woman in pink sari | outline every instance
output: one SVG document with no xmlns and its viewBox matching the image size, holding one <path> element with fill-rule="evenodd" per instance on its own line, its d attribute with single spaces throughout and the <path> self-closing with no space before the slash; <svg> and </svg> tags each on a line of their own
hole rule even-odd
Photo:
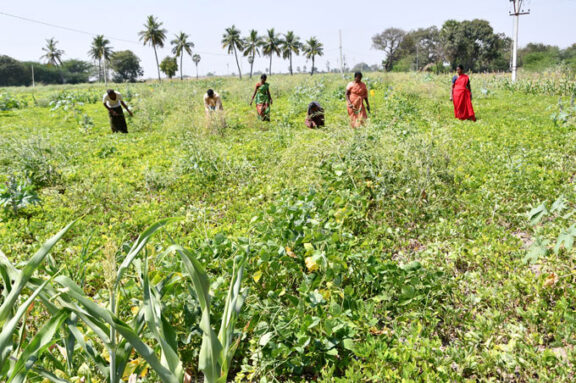
<svg viewBox="0 0 576 383">
<path fill-rule="evenodd" d="M 357 71 L 354 75 L 354 81 L 349 83 L 346 89 L 346 96 L 348 113 L 350 117 L 350 123 L 352 128 L 357 128 L 364 124 L 364 123 L 367 118 L 367 111 L 370 112 L 370 106 L 368 98 L 368 91 L 366 85 L 362 81 L 362 73 Z M 364 105 L 364 101 L 366 102 L 366 106 Z"/>
</svg>

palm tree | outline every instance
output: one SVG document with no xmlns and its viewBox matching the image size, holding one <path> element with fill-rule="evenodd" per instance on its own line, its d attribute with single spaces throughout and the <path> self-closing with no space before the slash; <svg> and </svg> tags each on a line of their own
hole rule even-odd
<svg viewBox="0 0 576 383">
<path fill-rule="evenodd" d="M 93 39 L 91 47 L 88 53 L 91 58 L 98 61 L 99 77 L 100 82 L 104 76 L 104 82 L 107 83 L 107 76 L 106 63 L 109 63 L 113 51 L 110 45 L 110 41 L 106 39 L 104 35 L 98 35 Z M 104 74 L 102 71 L 102 63 L 104 63 Z"/>
<path fill-rule="evenodd" d="M 183 80 L 183 58 L 184 52 L 191 56 L 192 54 L 192 49 L 194 46 L 193 42 L 188 41 L 189 36 L 185 32 L 180 32 L 176 37 L 176 39 L 172 40 L 171 43 L 174 47 L 173 46 L 172 52 L 176 57 L 180 57 L 180 64 L 181 80 Z"/>
<path fill-rule="evenodd" d="M 305 57 L 312 60 L 312 65 L 311 74 L 313 76 L 314 72 L 315 56 L 323 56 L 324 53 L 323 48 L 323 44 L 318 41 L 314 36 L 306 42 L 303 50 Z"/>
<path fill-rule="evenodd" d="M 64 53 L 64 51 L 57 48 L 55 45 L 59 43 L 54 38 L 46 39 L 47 44 L 46 47 L 42 48 L 43 51 L 46 52 L 41 58 L 47 59 L 46 60 L 49 65 L 59 66 L 63 64 L 61 59 Z"/>
<path fill-rule="evenodd" d="M 147 22 L 144 24 L 145 30 L 139 32 L 140 39 L 143 43 L 143 45 L 151 45 L 154 50 L 158 73 L 158 78 L 161 82 L 160 69 L 157 52 L 157 47 L 163 48 L 166 37 L 167 30 L 161 28 L 163 22 L 158 22 L 154 16 L 150 15 L 147 19 Z"/>
<path fill-rule="evenodd" d="M 290 74 L 293 75 L 292 58 L 294 54 L 299 55 L 302 45 L 299 37 L 295 35 L 293 31 L 289 31 L 284 35 L 284 39 L 282 42 L 282 53 L 284 59 L 289 59 L 290 61 L 289 70 L 290 68 Z"/>
<path fill-rule="evenodd" d="M 279 57 L 281 52 L 280 46 L 281 47 L 282 40 L 275 34 L 274 28 L 268 30 L 266 35 L 262 44 L 262 51 L 265 56 L 270 56 L 269 72 L 270 76 L 272 73 L 271 69 L 272 65 L 272 58 L 275 53 Z"/>
<path fill-rule="evenodd" d="M 250 64 L 250 78 L 252 78 L 253 72 L 253 65 L 256 55 L 260 55 L 260 49 L 259 49 L 262 44 L 262 38 L 258 34 L 257 30 L 250 30 L 248 37 L 245 38 L 244 43 L 244 50 L 243 54 L 248 57 L 248 60 Z"/>
<path fill-rule="evenodd" d="M 194 54 L 192 57 L 192 59 L 196 66 L 196 77 L 198 80 L 198 65 L 201 60 L 201 56 L 198 54 Z"/>
<path fill-rule="evenodd" d="M 242 75 L 238 59 L 237 51 L 240 50 L 241 52 L 244 46 L 244 41 L 240 36 L 240 32 L 234 25 L 231 27 L 226 29 L 226 31 L 222 39 L 222 45 L 224 49 L 227 49 L 227 53 L 230 54 L 234 53 L 239 73 L 239 78 L 242 79 Z"/>
</svg>

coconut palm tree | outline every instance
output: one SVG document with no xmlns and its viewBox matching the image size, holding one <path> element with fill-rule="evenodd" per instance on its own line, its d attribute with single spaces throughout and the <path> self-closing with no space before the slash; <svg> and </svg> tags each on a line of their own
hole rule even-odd
<svg viewBox="0 0 576 383">
<path fill-rule="evenodd" d="M 198 65 L 201 60 L 201 56 L 198 54 L 194 54 L 192 57 L 192 59 L 196 66 L 196 77 L 198 80 Z"/>
<path fill-rule="evenodd" d="M 154 16 L 150 15 L 144 25 L 145 29 L 139 32 L 140 39 L 143 43 L 143 45 L 151 45 L 154 50 L 157 67 L 159 81 L 161 81 L 160 72 L 160 68 L 157 51 L 157 47 L 163 48 L 167 30 L 160 27 L 164 24 L 162 22 L 158 22 Z"/>
<path fill-rule="evenodd" d="M 269 73 L 271 76 L 272 72 L 271 70 L 272 66 L 272 58 L 275 53 L 279 57 L 281 53 L 281 47 L 282 41 L 276 34 L 274 28 L 267 30 L 267 35 L 264 37 L 262 45 L 262 51 L 265 56 L 270 56 Z"/>
<path fill-rule="evenodd" d="M 234 53 L 239 73 L 239 78 L 242 79 L 242 75 L 239 63 L 237 52 L 238 50 L 242 51 L 244 46 L 244 42 L 240 35 L 240 31 L 233 25 L 232 27 L 226 28 L 226 32 L 223 34 L 222 43 L 222 48 L 227 49 L 227 53 L 230 54 Z"/>
<path fill-rule="evenodd" d="M 318 41 L 315 37 L 311 37 L 305 44 L 303 50 L 305 57 L 312 60 L 312 64 L 311 75 L 315 74 L 314 73 L 315 57 L 318 56 L 323 56 L 324 53 L 323 48 L 323 44 Z"/>
<path fill-rule="evenodd" d="M 191 56 L 192 54 L 192 49 L 194 46 L 193 42 L 188 41 L 189 36 L 185 32 L 180 32 L 176 37 L 176 38 L 170 42 L 173 46 L 172 52 L 176 57 L 180 57 L 180 64 L 181 80 L 183 80 L 183 58 L 184 52 Z"/>
<path fill-rule="evenodd" d="M 295 35 L 293 31 L 289 31 L 284 35 L 284 39 L 282 41 L 282 54 L 284 59 L 289 59 L 290 63 L 289 67 L 291 76 L 293 72 L 292 60 L 293 54 L 299 55 L 302 45 L 299 37 Z"/>
<path fill-rule="evenodd" d="M 110 41 L 106 39 L 104 35 L 98 35 L 93 39 L 91 47 L 88 53 L 91 58 L 98 61 L 99 77 L 100 82 L 104 77 L 104 82 L 107 83 L 107 75 L 106 64 L 110 62 L 110 59 L 113 53 L 112 47 L 109 45 Z M 104 65 L 104 72 L 102 72 L 102 62 Z"/>
<path fill-rule="evenodd" d="M 45 59 L 49 65 L 59 66 L 63 64 L 61 59 L 64 53 L 64 51 L 57 48 L 55 45 L 59 43 L 53 38 L 51 38 L 46 40 L 47 45 L 41 49 L 46 52 L 41 58 Z"/>
<path fill-rule="evenodd" d="M 256 55 L 260 55 L 260 47 L 262 44 L 262 38 L 258 34 L 257 30 L 251 30 L 248 36 L 244 40 L 244 50 L 243 54 L 248 57 L 248 60 L 250 64 L 250 78 L 252 78 L 253 72 L 253 66 Z"/>
</svg>

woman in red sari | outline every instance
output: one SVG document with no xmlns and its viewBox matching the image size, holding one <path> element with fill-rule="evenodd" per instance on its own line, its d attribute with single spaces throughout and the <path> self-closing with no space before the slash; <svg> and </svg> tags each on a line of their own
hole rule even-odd
<svg viewBox="0 0 576 383">
<path fill-rule="evenodd" d="M 350 123 L 352 128 L 357 128 L 364 124 L 365 120 L 367 119 L 367 115 L 366 111 L 370 112 L 370 106 L 368 98 L 368 91 L 366 85 L 362 81 L 362 72 L 356 72 L 354 76 L 354 81 L 349 83 L 346 89 L 347 110 L 350 117 Z M 364 105 L 364 101 L 366 102 L 366 106 Z"/>
<path fill-rule="evenodd" d="M 476 121 L 475 115 L 471 100 L 472 100 L 472 95 L 469 77 L 464 72 L 464 68 L 462 65 L 458 65 L 457 70 L 458 75 L 453 77 L 452 82 L 452 90 L 451 99 L 454 105 L 455 117 L 461 120 L 467 120 Z"/>
</svg>

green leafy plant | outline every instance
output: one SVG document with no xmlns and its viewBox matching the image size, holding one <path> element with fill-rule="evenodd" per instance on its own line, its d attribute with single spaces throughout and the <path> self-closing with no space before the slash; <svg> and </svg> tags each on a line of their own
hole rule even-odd
<svg viewBox="0 0 576 383">
<path fill-rule="evenodd" d="M 22 210 L 30 206 L 40 204 L 41 201 L 33 186 L 27 180 L 18 180 L 12 175 L 5 184 L 0 187 L 0 207 L 16 216 Z"/>
<path fill-rule="evenodd" d="M 57 331 L 69 315 L 68 310 L 63 309 L 53 313 L 52 317 L 42 325 L 31 339 L 27 339 L 26 324 L 18 326 L 22 318 L 26 322 L 31 307 L 51 280 L 37 281 L 35 287 L 31 282 L 33 275 L 58 241 L 63 237 L 73 224 L 70 224 L 45 243 L 37 253 L 20 269 L 16 268 L 0 250 L 0 274 L 3 284 L 2 295 L 2 303 L 0 307 L 0 323 L 1 327 L 0 336 L 0 377 L 7 382 L 23 382 L 31 370 L 44 371 L 36 368 L 35 363 L 48 348 L 55 343 Z M 31 293 L 25 298 L 23 294 L 26 289 L 32 289 Z"/>
</svg>

